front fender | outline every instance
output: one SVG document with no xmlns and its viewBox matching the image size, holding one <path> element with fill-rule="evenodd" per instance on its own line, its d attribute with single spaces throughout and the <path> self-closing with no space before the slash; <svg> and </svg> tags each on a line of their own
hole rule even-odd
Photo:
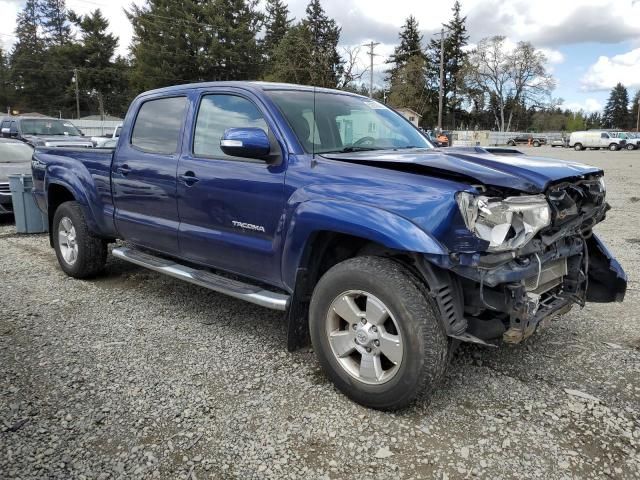
<svg viewBox="0 0 640 480">
<path fill-rule="evenodd" d="M 398 215 L 376 207 L 337 200 L 323 200 L 309 201 L 299 204 L 291 216 L 286 231 L 282 268 L 284 284 L 292 290 L 295 285 L 296 273 L 300 265 L 305 248 L 310 239 L 315 232 L 326 231 L 350 235 L 366 239 L 394 250 L 440 255 L 447 254 L 447 250 L 429 234 L 407 219 Z"/>
</svg>

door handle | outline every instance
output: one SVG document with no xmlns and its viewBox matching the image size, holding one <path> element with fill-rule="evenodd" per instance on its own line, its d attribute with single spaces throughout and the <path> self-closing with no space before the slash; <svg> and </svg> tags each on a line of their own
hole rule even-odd
<svg viewBox="0 0 640 480">
<path fill-rule="evenodd" d="M 188 186 L 191 186 L 198 182 L 199 180 L 193 171 L 188 171 L 178 177 Z"/>
<path fill-rule="evenodd" d="M 126 176 L 131 170 L 127 164 L 124 164 L 122 165 L 116 169 L 116 171 L 124 176 Z"/>
</svg>

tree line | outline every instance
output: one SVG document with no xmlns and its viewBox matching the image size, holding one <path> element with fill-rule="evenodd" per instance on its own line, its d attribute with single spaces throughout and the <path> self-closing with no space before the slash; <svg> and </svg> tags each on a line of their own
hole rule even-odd
<svg viewBox="0 0 640 480">
<path fill-rule="evenodd" d="M 33 111 L 70 118 L 76 116 L 76 85 L 81 113 L 97 113 L 123 116 L 131 99 L 142 91 L 169 85 L 201 81 L 258 79 L 344 89 L 368 95 L 368 88 L 363 79 L 369 72 L 359 64 L 360 47 L 339 47 L 342 29 L 323 9 L 320 0 L 310 0 L 302 19 L 293 18 L 284 0 L 266 0 L 264 10 L 258 9 L 258 0 L 149 0 L 142 6 L 131 5 L 126 13 L 134 32 L 129 56 L 117 56 L 118 38 L 108 32 L 109 24 L 98 8 L 88 15 L 79 15 L 68 9 L 64 0 L 28 0 L 18 17 L 13 48 L 8 52 L 0 51 L 0 104 L 21 112 Z M 411 108 L 421 115 L 423 127 L 433 127 L 437 123 L 440 86 L 440 61 L 442 57 L 443 127 L 448 128 L 511 130 L 566 130 L 603 126 L 631 126 L 635 110 L 630 110 L 628 92 L 620 85 L 615 88 L 603 115 L 568 111 L 550 97 L 556 83 L 547 69 L 545 56 L 528 41 L 512 45 L 502 36 L 487 37 L 470 49 L 469 38 L 460 2 L 455 1 L 450 19 L 443 27 L 443 32 L 425 40 L 415 17 L 409 16 L 399 31 L 399 42 L 385 64 L 385 88 L 374 89 L 374 97 L 393 106 Z"/>
</svg>

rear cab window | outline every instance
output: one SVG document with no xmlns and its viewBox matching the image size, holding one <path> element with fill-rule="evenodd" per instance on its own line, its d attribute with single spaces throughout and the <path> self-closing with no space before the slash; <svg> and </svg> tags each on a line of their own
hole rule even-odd
<svg viewBox="0 0 640 480">
<path fill-rule="evenodd" d="M 176 96 L 149 100 L 144 102 L 139 109 L 135 121 L 131 137 L 131 145 L 136 148 L 145 152 L 170 155 L 175 154 L 178 150 L 178 143 L 185 119 L 188 102 L 186 96 Z"/>
</svg>

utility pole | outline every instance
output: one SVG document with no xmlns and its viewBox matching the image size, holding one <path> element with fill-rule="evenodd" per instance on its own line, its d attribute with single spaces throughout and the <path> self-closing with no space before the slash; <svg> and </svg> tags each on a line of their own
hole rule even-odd
<svg viewBox="0 0 640 480">
<path fill-rule="evenodd" d="M 75 87 L 76 107 L 77 119 L 81 118 L 80 117 L 80 113 L 79 92 L 79 84 L 78 69 L 74 67 L 74 79 Z"/>
<path fill-rule="evenodd" d="M 444 85 L 443 86 L 444 78 L 444 35 L 446 29 L 442 28 L 440 33 L 441 37 L 440 42 L 440 59 L 439 92 L 438 117 L 438 123 L 437 127 L 439 131 L 442 131 L 442 113 L 443 107 Z"/>
<path fill-rule="evenodd" d="M 369 97 L 372 98 L 373 96 L 373 65 L 374 65 L 373 61 L 374 55 L 375 57 L 374 50 L 375 46 L 379 45 L 381 43 L 372 41 L 370 43 L 363 45 L 369 47 L 369 51 L 367 53 L 370 57 L 370 76 L 369 93 Z"/>
<path fill-rule="evenodd" d="M 640 98 L 639 96 L 638 103 L 638 109 L 637 120 L 636 131 L 639 132 L 640 132 Z"/>
</svg>

